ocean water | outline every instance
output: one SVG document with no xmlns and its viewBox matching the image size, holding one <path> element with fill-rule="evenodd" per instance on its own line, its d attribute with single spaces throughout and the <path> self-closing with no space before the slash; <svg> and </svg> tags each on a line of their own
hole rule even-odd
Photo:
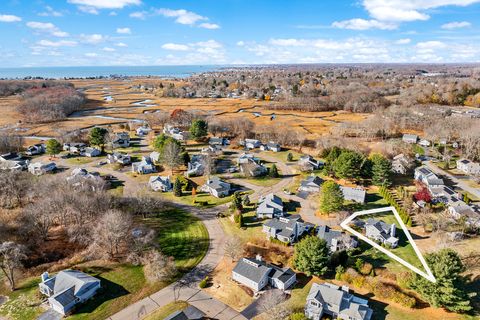
<svg viewBox="0 0 480 320">
<path fill-rule="evenodd" d="M 181 78 L 190 76 L 192 74 L 218 70 L 224 66 L 191 66 L 106 66 L 66 67 L 36 67 L 14 68 L 0 68 L 0 79 L 12 79 L 30 77 L 34 77 L 53 78 L 57 79 L 64 78 L 83 78 L 115 75 L 126 76 L 145 76 L 174 77 Z"/>
</svg>

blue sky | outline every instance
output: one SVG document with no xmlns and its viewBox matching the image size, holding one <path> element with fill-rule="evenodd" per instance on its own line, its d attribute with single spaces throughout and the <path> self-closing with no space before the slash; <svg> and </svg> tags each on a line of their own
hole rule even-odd
<svg viewBox="0 0 480 320">
<path fill-rule="evenodd" d="M 297 63 L 404 62 L 480 62 L 480 0 L 322 0 L 296 1 L 278 0 L 193 0 L 188 1 L 136 0 L 3 0 L 0 6 L 0 67 L 47 66 L 144 65 L 176 65 Z"/>
</svg>

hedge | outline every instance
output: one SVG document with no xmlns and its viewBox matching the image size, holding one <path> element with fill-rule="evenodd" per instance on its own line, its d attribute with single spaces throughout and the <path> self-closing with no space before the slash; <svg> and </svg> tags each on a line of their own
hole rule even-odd
<svg viewBox="0 0 480 320">
<path fill-rule="evenodd" d="M 407 226 L 411 227 L 412 225 L 412 221 L 410 216 L 403 207 L 401 207 L 397 201 L 396 201 L 391 193 L 386 186 L 382 186 L 379 191 L 380 195 L 392 206 L 396 209 L 400 216 L 402 220 Z"/>
</svg>

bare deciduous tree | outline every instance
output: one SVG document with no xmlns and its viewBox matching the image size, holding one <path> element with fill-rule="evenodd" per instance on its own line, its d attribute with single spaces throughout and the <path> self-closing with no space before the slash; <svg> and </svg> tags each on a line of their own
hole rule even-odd
<svg viewBox="0 0 480 320">
<path fill-rule="evenodd" d="M 177 271 L 174 261 L 172 257 L 167 257 L 157 250 L 151 250 L 144 254 L 142 261 L 144 266 L 144 272 L 146 277 L 150 282 L 167 281 L 172 279 L 176 275 Z"/>
<path fill-rule="evenodd" d="M 16 280 L 15 273 L 18 269 L 22 267 L 22 260 L 26 258 L 25 252 L 25 248 L 21 245 L 14 242 L 8 241 L 0 244 L 0 268 L 9 282 L 11 290 L 15 290 L 16 284 Z"/>
<path fill-rule="evenodd" d="M 228 239 L 225 244 L 225 254 L 233 260 L 231 261 L 236 261 L 241 257 L 243 256 L 243 245 L 241 240 L 237 237 L 233 237 Z"/>
</svg>

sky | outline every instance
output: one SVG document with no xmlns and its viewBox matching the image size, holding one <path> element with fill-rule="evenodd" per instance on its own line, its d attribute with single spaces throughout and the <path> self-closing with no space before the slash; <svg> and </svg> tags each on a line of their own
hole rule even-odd
<svg viewBox="0 0 480 320">
<path fill-rule="evenodd" d="M 480 62 L 480 0 L 280 0 L 92 0 L 2 0 L 0 4 L 0 67 L 93 66 L 126 65 L 219 65 L 242 64 L 338 63 L 437 63 Z"/>
</svg>

